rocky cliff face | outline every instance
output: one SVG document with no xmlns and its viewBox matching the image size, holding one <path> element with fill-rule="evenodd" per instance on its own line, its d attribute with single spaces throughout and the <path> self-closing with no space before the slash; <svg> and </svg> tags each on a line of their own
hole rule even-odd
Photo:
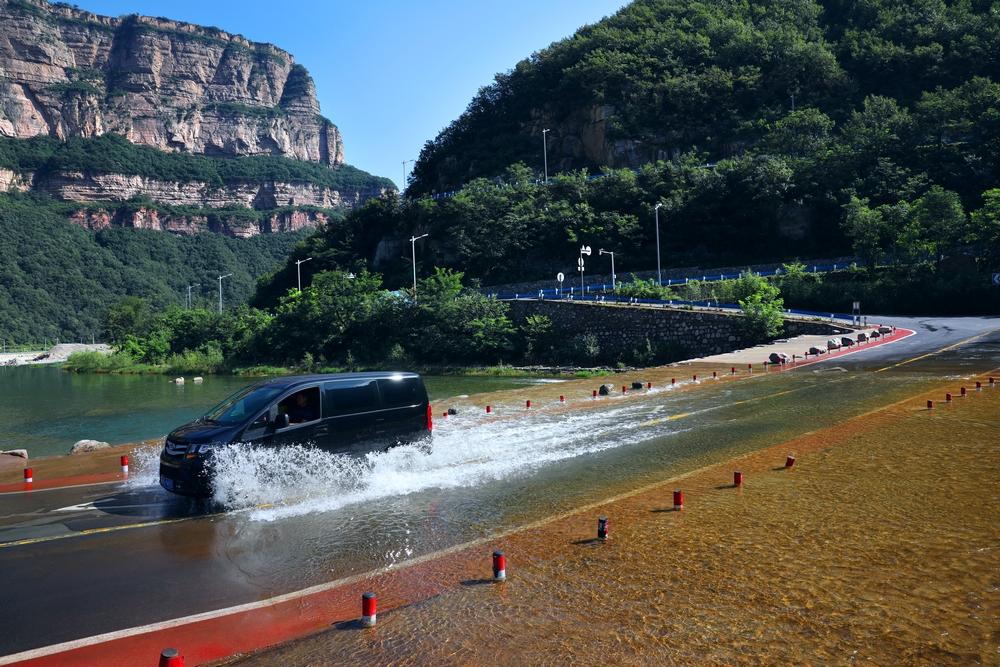
<svg viewBox="0 0 1000 667">
<path fill-rule="evenodd" d="M 335 125 L 321 116 L 312 81 L 305 69 L 284 50 L 212 28 L 141 16 L 111 18 L 40 0 L 0 0 L 0 135 L 22 138 L 45 134 L 63 139 L 73 136 L 91 137 L 114 131 L 136 143 L 171 151 L 182 151 L 210 156 L 275 155 L 338 166 L 344 162 L 342 141 Z"/>
</svg>

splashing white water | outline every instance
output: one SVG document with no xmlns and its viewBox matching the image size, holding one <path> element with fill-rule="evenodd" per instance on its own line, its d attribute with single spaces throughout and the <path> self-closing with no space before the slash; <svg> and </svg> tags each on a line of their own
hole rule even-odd
<svg viewBox="0 0 1000 667">
<path fill-rule="evenodd" d="M 419 446 L 405 445 L 359 457 L 332 454 L 307 446 L 292 446 L 276 449 L 237 445 L 217 450 L 213 458 L 215 501 L 231 509 L 250 509 L 254 519 L 268 520 L 314 512 L 322 512 L 392 496 L 404 495 L 432 488 L 470 487 L 516 475 L 524 475 L 555 462 L 630 444 L 681 430 L 680 423 L 655 418 L 668 416 L 663 405 L 642 401 L 617 403 L 592 410 L 521 413 L 512 418 L 486 418 L 482 415 L 462 414 L 436 424 L 430 454 Z"/>
</svg>

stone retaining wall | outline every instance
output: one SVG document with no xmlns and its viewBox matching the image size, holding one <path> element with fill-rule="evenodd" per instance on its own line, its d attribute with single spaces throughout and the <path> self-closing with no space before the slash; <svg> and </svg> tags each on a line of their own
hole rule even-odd
<svg viewBox="0 0 1000 667">
<path fill-rule="evenodd" d="M 535 300 L 508 301 L 511 311 L 511 318 L 520 326 L 529 316 L 544 315 L 568 338 L 589 334 L 594 335 L 602 351 L 609 353 L 627 353 L 645 344 L 647 339 L 654 345 L 664 341 L 682 346 L 687 359 L 728 352 L 747 347 L 740 333 L 740 315 L 727 313 L 650 307 L 624 306 L 583 302 Z M 785 320 L 785 336 L 790 337 L 801 335 L 837 335 L 850 332 L 852 328 L 817 321 Z"/>
</svg>

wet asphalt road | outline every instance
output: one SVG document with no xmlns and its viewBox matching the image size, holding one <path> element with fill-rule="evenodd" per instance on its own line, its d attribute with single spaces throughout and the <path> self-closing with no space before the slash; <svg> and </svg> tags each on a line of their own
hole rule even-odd
<svg viewBox="0 0 1000 667">
<path fill-rule="evenodd" d="M 383 504 L 260 522 L 241 512 L 219 514 L 221 508 L 172 496 L 158 487 L 130 488 L 117 484 L 0 495 L 0 628 L 0 656 L 48 645 L 249 602 L 376 566 L 391 552 L 411 549 L 406 555 L 420 555 L 483 533 L 482 517 L 469 508 L 479 505 L 477 494 L 508 495 L 535 483 L 546 484 L 544 473 L 441 494 L 429 491 L 410 497 L 391 498 Z M 859 375 L 857 389 L 837 390 L 836 400 L 874 409 L 883 393 L 887 404 L 900 397 L 888 383 L 911 374 L 927 379 L 987 372 L 1000 365 L 1000 332 L 991 333 L 961 347 L 896 367 L 901 363 L 1000 327 L 1000 318 L 872 318 L 917 331 L 917 336 L 859 354 L 828 360 L 786 376 L 819 376 L 826 365 Z M 775 382 L 732 383 L 726 392 L 745 399 L 775 391 Z M 425 516 L 434 536 L 409 537 L 415 515 Z M 705 396 L 692 391 L 675 399 L 695 412 Z M 762 430 L 767 415 L 750 406 L 733 419 L 760 420 Z M 822 394 L 803 392 L 789 401 L 826 402 Z M 594 463 L 581 455 L 571 464 L 583 470 Z M 804 418 L 796 428 L 803 433 L 818 426 Z M 713 429 L 712 416 L 688 428 Z M 616 464 L 630 455 L 626 447 L 609 459 Z M 778 444 L 764 435 L 759 446 Z M 82 530 L 111 529 L 81 536 Z"/>
</svg>

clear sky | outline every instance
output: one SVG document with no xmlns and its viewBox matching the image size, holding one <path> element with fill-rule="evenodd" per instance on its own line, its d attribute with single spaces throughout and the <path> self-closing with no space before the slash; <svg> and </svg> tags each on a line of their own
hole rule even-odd
<svg viewBox="0 0 1000 667">
<path fill-rule="evenodd" d="M 422 146 L 462 112 L 478 89 L 531 54 L 628 4 L 622 0 L 511 0 L 501 3 L 438 0 L 411 2 L 400 0 L 334 1 L 184 0 L 75 0 L 82 9 L 110 16 L 136 13 L 213 26 L 285 49 L 310 71 L 315 81 L 322 113 L 338 125 L 344 140 L 346 162 L 361 169 L 402 182 L 402 161 L 416 159 Z"/>
</svg>

